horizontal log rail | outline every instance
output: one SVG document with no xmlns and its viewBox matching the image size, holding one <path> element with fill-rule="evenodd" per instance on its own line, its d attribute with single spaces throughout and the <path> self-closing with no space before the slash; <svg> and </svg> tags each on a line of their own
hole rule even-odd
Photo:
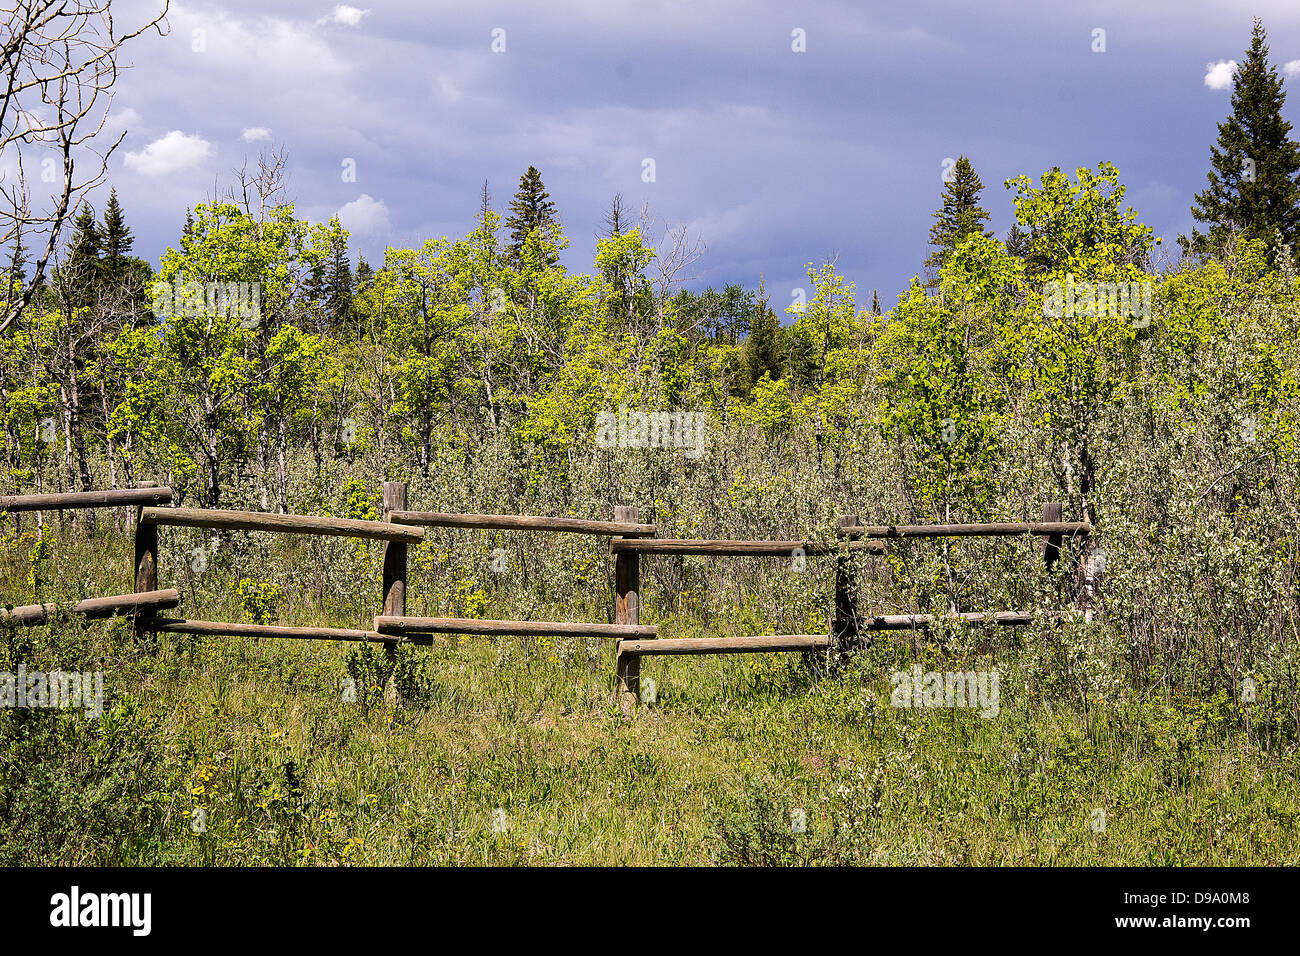
<svg viewBox="0 0 1300 956">
<path fill-rule="evenodd" d="M 385 635 L 455 634 L 529 636 L 550 636 L 640 638 L 654 639 L 657 635 L 657 627 L 645 626 L 572 622 L 523 622 L 519 621 L 389 616 L 377 616 L 374 622 L 374 630 Z"/>
<path fill-rule="evenodd" d="M 828 648 L 830 642 L 829 635 L 771 635 L 747 637 L 715 638 L 691 638 L 648 641 L 638 640 L 625 640 L 618 643 L 618 655 L 623 656 L 678 655 L 788 651 L 803 651 Z"/>
<path fill-rule="evenodd" d="M 130 594 L 90 598 L 69 606 L 53 603 L 19 606 L 10 610 L 0 609 L 0 623 L 33 626 L 44 623 L 62 607 L 67 607 L 71 612 L 90 619 L 97 619 L 118 616 L 151 615 L 154 611 L 178 607 L 180 603 L 180 594 L 175 588 Z"/>
<path fill-rule="evenodd" d="M 169 508 L 147 507 L 141 511 L 140 523 L 148 525 L 165 525 L 227 530 L 239 530 L 352 537 L 411 543 L 420 543 L 424 538 L 423 528 L 395 525 L 389 522 L 346 519 L 321 516 L 184 508 Z"/>
<path fill-rule="evenodd" d="M 651 536 L 657 533 L 657 525 L 546 516 L 483 514 L 461 514 L 413 511 L 395 511 L 390 513 L 390 521 L 401 524 L 470 529 L 497 530 L 545 531 L 612 536 Z"/>
<path fill-rule="evenodd" d="M 1035 616 L 1028 612 L 967 612 L 947 615 L 914 614 L 890 615 L 860 618 L 860 629 L 871 631 L 906 630 L 921 629 L 942 621 L 962 621 L 967 623 L 1003 626 L 1019 626 L 1031 624 Z"/>
<path fill-rule="evenodd" d="M 189 619 L 154 618 L 146 622 L 146 629 L 172 633 L 211 636 L 243 636 L 261 638 L 283 638 L 380 642 L 393 640 L 375 632 L 366 630 L 311 626 L 266 625 L 219 622 Z"/>
<path fill-rule="evenodd" d="M 1089 522 L 1008 522 L 957 524 L 853 526 L 839 529 L 839 534 L 850 539 L 923 538 L 989 536 L 1015 536 L 1028 534 L 1046 536 L 1068 535 L 1085 537 L 1091 535 L 1093 528 Z"/>
<path fill-rule="evenodd" d="M 843 550 L 883 553 L 884 545 L 875 541 L 853 541 L 838 545 L 821 542 L 788 540 L 751 540 L 642 538 L 638 539 L 620 538 L 611 541 L 611 550 L 615 553 L 663 554 L 750 557 L 791 557 L 797 550 L 808 556 L 838 555 Z"/>
<path fill-rule="evenodd" d="M 172 489 L 164 487 L 150 487 L 62 493 L 9 496 L 0 496 L 0 511 L 16 512 L 168 504 L 172 499 Z"/>
</svg>

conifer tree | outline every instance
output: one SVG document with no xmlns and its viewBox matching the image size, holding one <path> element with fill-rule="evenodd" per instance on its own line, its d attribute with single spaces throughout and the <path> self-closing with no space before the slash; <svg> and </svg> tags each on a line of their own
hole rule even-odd
<svg viewBox="0 0 1300 956">
<path fill-rule="evenodd" d="M 538 169 L 530 165 L 520 181 L 519 188 L 510 205 L 511 215 L 505 220 L 510 238 L 509 246 L 511 257 L 517 261 L 527 237 L 535 230 L 542 230 L 543 234 L 548 234 L 558 225 L 555 206 L 545 189 Z"/>
<path fill-rule="evenodd" d="M 331 243 L 331 256 L 326 279 L 326 312 L 336 327 L 346 324 L 351 313 L 354 291 L 353 276 L 347 254 L 346 243 L 341 236 L 335 236 Z"/>
<path fill-rule="evenodd" d="M 1031 236 L 1029 232 L 1021 228 L 1018 222 L 1013 222 L 1004 242 L 1004 246 L 1008 254 L 1024 259 L 1029 253 Z"/>
<path fill-rule="evenodd" d="M 1285 97 L 1281 78 L 1269 63 L 1269 49 L 1262 21 L 1255 19 L 1250 48 L 1233 78 L 1230 116 L 1219 127 L 1218 145 L 1212 148 L 1208 188 L 1197 194 L 1191 210 L 1196 221 L 1209 224 L 1206 234 L 1194 229 L 1191 237 L 1178 237 L 1184 251 L 1207 253 L 1219 250 L 1230 233 L 1239 232 L 1246 237 L 1272 241 L 1279 231 L 1284 242 L 1293 243 L 1300 234 L 1300 147 L 1288 137 L 1292 126 L 1281 116 Z"/>
<path fill-rule="evenodd" d="M 878 295 L 878 290 L 873 290 L 873 294 L 871 310 L 871 314 L 877 316 L 881 315 L 882 312 Z"/>
<path fill-rule="evenodd" d="M 93 210 L 88 203 L 83 204 L 74 222 L 74 232 L 69 244 L 67 259 L 62 269 L 69 286 L 72 302 L 79 306 L 89 306 L 93 301 L 95 290 L 99 283 L 102 267 L 103 239 Z"/>
<path fill-rule="evenodd" d="M 103 216 L 102 237 L 102 245 L 104 261 L 110 270 L 120 269 L 130 255 L 133 243 L 133 237 L 131 231 L 125 222 L 124 214 L 114 187 L 110 192 Z"/>
<path fill-rule="evenodd" d="M 783 340 L 783 330 L 779 320 L 764 298 L 755 303 L 749 322 L 749 333 L 742 350 L 742 356 L 748 386 L 751 390 L 766 372 L 774 382 L 784 375 L 785 344 Z"/>
<path fill-rule="evenodd" d="M 968 158 L 962 155 L 957 159 L 952 171 L 952 178 L 943 184 L 943 205 L 932 215 L 935 220 L 930 232 L 930 244 L 936 249 L 925 261 L 925 267 L 940 268 L 963 238 L 978 231 L 989 237 L 993 234 L 984 227 L 990 214 L 978 204 L 983 185 Z"/>
</svg>

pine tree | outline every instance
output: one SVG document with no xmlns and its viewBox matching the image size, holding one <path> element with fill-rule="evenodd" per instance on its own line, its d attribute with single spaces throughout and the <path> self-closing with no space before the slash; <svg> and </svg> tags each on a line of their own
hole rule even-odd
<svg viewBox="0 0 1300 956">
<path fill-rule="evenodd" d="M 1212 147 L 1208 189 L 1197 194 L 1191 210 L 1196 221 L 1210 224 L 1207 234 L 1194 230 L 1191 238 L 1178 237 L 1185 252 L 1206 253 L 1221 249 L 1229 234 L 1238 231 L 1248 238 L 1272 240 L 1279 231 L 1284 242 L 1293 243 L 1300 235 L 1300 147 L 1288 137 L 1292 126 L 1281 116 L 1286 93 L 1275 69 L 1268 63 L 1269 49 L 1261 20 L 1255 19 L 1249 51 L 1234 76 L 1230 116 L 1219 126 L 1218 146 Z"/>
<path fill-rule="evenodd" d="M 354 275 L 354 289 L 357 294 L 365 291 L 373 283 L 374 271 L 364 256 L 360 256 Z"/>
<path fill-rule="evenodd" d="M 346 324 L 351 314 L 353 295 L 353 276 L 347 254 L 346 243 L 342 236 L 335 236 L 331 243 L 331 255 L 326 282 L 326 312 L 336 327 L 340 327 Z"/>
<path fill-rule="evenodd" d="M 129 258 L 133 243 L 133 237 L 131 231 L 125 222 L 124 214 L 114 187 L 110 192 L 103 216 L 102 237 L 102 247 L 105 262 L 109 269 L 121 268 L 123 263 Z"/>
<path fill-rule="evenodd" d="M 748 387 L 752 389 L 766 372 L 774 382 L 784 375 L 785 345 L 780 321 L 765 300 L 756 302 L 749 323 L 749 333 L 742 349 L 742 355 Z"/>
<path fill-rule="evenodd" d="M 18 234 L 10 254 L 5 257 L 6 278 L 17 283 L 20 289 L 25 285 L 27 273 L 26 269 L 29 259 L 26 245 L 22 240 L 22 235 Z M 6 300 L 9 293 L 6 289 L 5 294 Z"/>
<path fill-rule="evenodd" d="M 68 248 L 67 260 L 61 271 L 67 282 L 73 304 L 80 306 L 89 306 L 93 303 L 95 290 L 101 277 L 103 249 L 103 239 L 93 210 L 88 203 L 83 204 L 74 222 L 74 232 Z"/>
<path fill-rule="evenodd" d="M 520 181 L 519 188 L 510 205 L 511 214 L 506 221 L 510 239 L 509 247 L 512 259 L 518 260 L 526 240 L 533 231 L 540 229 L 545 236 L 558 226 L 555 206 L 545 188 L 538 170 L 530 165 Z"/>
<path fill-rule="evenodd" d="M 1024 259 L 1029 254 L 1031 236 L 1029 231 L 1022 229 L 1017 221 L 1013 223 L 1004 242 L 1004 247 L 1009 255 Z"/>
<path fill-rule="evenodd" d="M 871 314 L 877 316 L 881 315 L 882 312 L 878 295 L 878 290 L 873 290 L 873 294 L 871 310 Z"/>
<path fill-rule="evenodd" d="M 943 202 L 941 208 L 932 215 L 935 220 L 930 232 L 930 244 L 936 249 L 925 261 L 925 267 L 940 268 L 962 239 L 977 231 L 989 237 L 993 234 L 984 227 L 990 213 L 978 205 L 983 185 L 967 157 L 962 156 L 957 159 L 952 171 L 952 178 L 943 184 Z"/>
</svg>

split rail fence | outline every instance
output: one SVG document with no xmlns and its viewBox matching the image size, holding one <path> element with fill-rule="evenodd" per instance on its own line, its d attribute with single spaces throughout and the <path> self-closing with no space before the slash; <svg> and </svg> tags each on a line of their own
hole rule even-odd
<svg viewBox="0 0 1300 956">
<path fill-rule="evenodd" d="M 87 599 L 67 608 L 90 619 L 117 615 L 131 617 L 137 630 L 198 635 L 382 642 L 392 653 L 401 642 L 427 646 L 439 634 L 615 638 L 619 701 L 627 710 L 639 697 L 640 659 L 645 656 L 799 651 L 844 654 L 863 643 L 871 632 L 922 629 L 936 624 L 936 616 L 923 614 L 865 616 L 859 612 L 852 557 L 856 553 L 883 555 L 888 540 L 932 538 L 1036 535 L 1043 537 L 1042 558 L 1050 571 L 1067 540 L 1091 536 L 1091 523 L 1062 521 L 1060 503 L 1046 504 L 1041 521 L 918 525 L 862 525 L 855 514 L 840 518 L 836 541 L 679 539 L 659 538 L 657 525 L 641 523 L 635 506 L 617 506 L 612 521 L 536 516 L 437 513 L 407 510 L 407 484 L 384 482 L 382 520 L 356 520 L 317 516 L 171 507 L 172 490 L 149 483 L 133 489 L 0 497 L 0 513 L 128 506 L 135 508 L 134 593 Z M 158 612 L 178 608 L 182 598 L 176 588 L 158 588 L 159 531 L 160 526 L 342 536 L 383 541 L 382 606 L 371 630 L 236 623 L 162 617 Z M 424 541 L 426 528 L 562 532 L 609 537 L 614 564 L 615 596 L 614 623 L 520 621 L 406 616 L 408 548 Z M 835 557 L 834 605 L 828 633 L 660 640 L 656 626 L 640 624 L 641 559 L 644 554 L 784 558 L 796 555 Z M 43 623 L 56 613 L 57 605 L 39 604 L 0 610 L 0 622 L 27 627 Z M 1032 622 L 1029 612 L 969 612 L 950 616 L 974 624 L 1014 627 Z"/>
</svg>

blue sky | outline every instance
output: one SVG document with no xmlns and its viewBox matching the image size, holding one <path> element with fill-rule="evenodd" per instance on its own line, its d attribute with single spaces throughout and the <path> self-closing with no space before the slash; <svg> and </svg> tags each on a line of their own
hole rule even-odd
<svg viewBox="0 0 1300 956">
<path fill-rule="evenodd" d="M 301 215 L 319 221 L 339 211 L 358 249 L 377 265 L 385 248 L 469 231 L 484 177 L 502 211 L 529 163 L 539 167 L 572 242 L 565 264 L 589 272 L 602 210 L 617 191 L 634 210 L 647 202 L 658 229 L 684 225 L 707 245 L 688 286 L 765 283 L 775 308 L 784 309 L 810 261 L 835 256 L 866 306 L 876 288 L 887 308 L 921 266 L 946 160 L 966 153 L 982 178 L 993 228 L 1002 236 L 1013 219 L 1005 178 L 1109 161 L 1118 165 L 1131 206 L 1168 243 L 1193 226 L 1188 207 L 1205 182 L 1211 144 L 1230 104 L 1225 82 L 1249 43 L 1252 16 L 1264 17 L 1275 63 L 1288 79 L 1287 119 L 1300 124 L 1300 4 L 1293 0 L 1133 0 L 1065 4 L 1008 0 L 897 3 L 653 2 L 380 3 L 241 2 L 172 4 L 169 36 L 136 40 L 115 96 L 109 126 L 128 131 L 109 168 L 142 255 L 153 262 L 178 236 L 185 210 L 226 185 L 233 169 L 271 145 L 284 145 L 291 160 L 289 191 Z M 130 23 L 153 3 L 133 0 L 115 8 L 119 23 Z M 346 160 L 355 161 L 356 181 L 343 181 Z M 805 52 L 794 52 L 794 30 L 803 30 Z M 647 158 L 654 161 L 654 182 L 642 181 Z M 504 31 L 504 52 L 492 51 L 496 30 Z M 1098 30 L 1104 30 L 1105 52 L 1094 52 Z M 107 187 L 91 199 L 102 209 Z"/>
</svg>

